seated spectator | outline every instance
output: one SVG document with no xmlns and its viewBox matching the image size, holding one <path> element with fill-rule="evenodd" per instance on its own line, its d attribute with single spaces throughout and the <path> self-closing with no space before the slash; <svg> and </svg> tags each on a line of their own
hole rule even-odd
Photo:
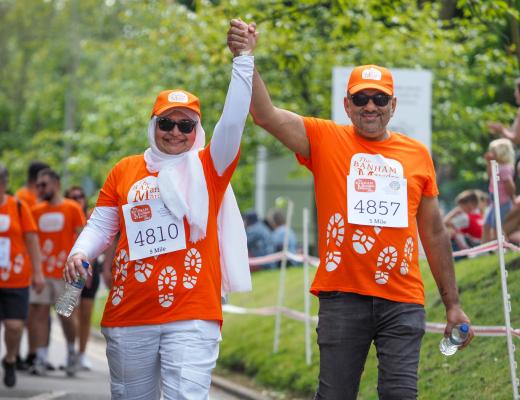
<svg viewBox="0 0 520 400">
<path fill-rule="evenodd" d="M 481 241 L 483 230 L 483 216 L 479 206 L 479 198 L 474 190 L 466 190 L 459 194 L 455 199 L 457 206 L 445 216 L 444 221 L 446 227 L 450 235 L 453 251 L 465 249 L 479 245 Z"/>
<path fill-rule="evenodd" d="M 274 253 L 274 247 L 272 241 L 270 229 L 263 221 L 259 220 L 256 212 L 252 210 L 248 210 L 244 215 L 244 220 L 246 232 L 249 257 L 259 257 Z M 268 263 L 266 264 L 251 266 L 251 270 L 254 271 L 261 269 L 270 269 L 275 268 L 275 263 Z"/>
<path fill-rule="evenodd" d="M 479 189 L 474 189 L 476 190 L 473 190 L 477 196 L 479 203 L 478 207 L 483 217 L 485 216 L 486 211 L 490 204 L 489 194 L 488 193 L 484 191 Z"/>
<path fill-rule="evenodd" d="M 272 234 L 272 239 L 275 251 L 277 252 L 283 250 L 284 239 L 287 228 L 286 223 L 286 217 L 282 209 L 276 208 L 270 211 L 268 216 L 268 220 L 271 227 L 273 229 Z M 296 235 L 293 230 L 289 226 L 288 239 L 288 251 L 292 253 L 297 253 L 297 239 Z M 293 262 L 289 262 L 289 265 L 295 264 Z"/>
</svg>

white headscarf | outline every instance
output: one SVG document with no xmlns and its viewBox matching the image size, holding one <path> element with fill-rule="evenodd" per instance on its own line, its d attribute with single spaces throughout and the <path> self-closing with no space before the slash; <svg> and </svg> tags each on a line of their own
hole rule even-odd
<svg viewBox="0 0 520 400">
<path fill-rule="evenodd" d="M 194 111 L 187 109 L 175 108 L 197 122 L 195 140 L 191 149 L 183 153 L 176 155 L 167 154 L 159 150 L 155 142 L 155 128 L 157 117 L 153 116 L 148 125 L 148 137 L 150 148 L 145 151 L 144 156 L 147 168 L 151 172 L 158 172 L 158 185 L 162 200 L 175 218 L 182 220 L 185 216 L 190 226 L 190 241 L 195 243 L 202 239 L 206 236 L 206 232 L 208 213 L 208 195 L 206 181 L 198 153 L 205 145 L 205 133 L 200 122 L 200 118 Z"/>
</svg>

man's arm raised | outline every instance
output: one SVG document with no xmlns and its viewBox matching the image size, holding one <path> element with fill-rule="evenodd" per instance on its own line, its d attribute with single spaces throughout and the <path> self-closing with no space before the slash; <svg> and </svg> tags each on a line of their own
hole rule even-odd
<svg viewBox="0 0 520 400">
<path fill-rule="evenodd" d="M 302 117 L 294 113 L 274 106 L 272 102 L 267 89 L 257 69 L 255 67 L 253 78 L 253 89 L 250 110 L 252 116 L 255 123 L 273 135 L 292 151 L 301 155 L 307 159 L 310 155 L 310 147 Z M 240 50 L 246 49 L 248 41 L 247 34 L 252 32 L 256 32 L 256 25 L 253 23 L 249 25 L 239 19 L 233 19 L 230 23 L 230 27 L 228 31 L 228 45 L 233 54 L 239 54 Z"/>
<path fill-rule="evenodd" d="M 310 154 L 310 146 L 303 121 L 302 117 L 295 113 L 274 106 L 272 102 L 266 87 L 257 69 L 255 67 L 253 78 L 253 90 L 250 111 L 255 123 L 267 131 L 274 136 L 287 147 L 294 152 L 300 154 L 305 158 L 309 158 Z"/>
</svg>

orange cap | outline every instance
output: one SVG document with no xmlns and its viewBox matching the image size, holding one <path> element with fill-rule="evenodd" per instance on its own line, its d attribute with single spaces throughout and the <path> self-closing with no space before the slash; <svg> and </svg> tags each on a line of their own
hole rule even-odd
<svg viewBox="0 0 520 400">
<path fill-rule="evenodd" d="M 196 112 L 200 116 L 201 116 L 199 99 L 190 93 L 181 89 L 169 90 L 161 91 L 157 97 L 152 110 L 151 116 L 158 116 L 168 109 L 177 108 L 186 108 Z"/>
<path fill-rule="evenodd" d="M 364 65 L 353 68 L 348 82 L 347 89 L 348 93 L 353 94 L 365 89 L 377 89 L 389 95 L 393 95 L 393 80 L 391 72 L 387 69 L 376 65 Z"/>
</svg>

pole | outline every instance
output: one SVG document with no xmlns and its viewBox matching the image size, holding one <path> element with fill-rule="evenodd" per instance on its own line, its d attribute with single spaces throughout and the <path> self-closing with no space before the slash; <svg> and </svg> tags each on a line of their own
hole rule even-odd
<svg viewBox="0 0 520 400">
<path fill-rule="evenodd" d="M 498 246 L 498 252 L 501 276 L 503 304 L 506 329 L 507 346 L 508 350 L 510 369 L 514 400 L 519 400 L 518 385 L 518 379 L 516 375 L 516 368 L 517 364 L 515 360 L 515 347 L 512 341 L 512 331 L 510 319 L 511 306 L 510 297 L 507 286 L 507 272 L 505 268 L 504 251 L 504 239 L 502 229 L 500 210 L 500 206 L 498 194 L 498 165 L 496 161 L 492 159 L 491 163 L 494 205 L 496 224 L 496 230 Z"/>
<path fill-rule="evenodd" d="M 308 208 L 303 208 L 303 254 L 304 258 L 303 263 L 304 280 L 303 284 L 304 294 L 304 308 L 305 320 L 304 324 L 305 328 L 305 354 L 306 364 L 310 366 L 312 357 L 311 338 L 310 321 L 311 323 L 310 308 L 309 277 L 309 265 L 308 261 L 309 251 L 308 237 L 309 219 L 309 212 Z"/>
<path fill-rule="evenodd" d="M 279 340 L 281 328 L 281 307 L 283 307 L 285 294 L 285 285 L 287 261 L 288 244 L 289 236 L 289 231 L 290 229 L 293 211 L 293 202 L 288 198 L 287 213 L 286 224 L 286 228 L 284 236 L 280 273 L 277 307 L 275 322 L 275 330 L 273 346 L 273 352 L 277 354 L 279 347 Z"/>
</svg>

